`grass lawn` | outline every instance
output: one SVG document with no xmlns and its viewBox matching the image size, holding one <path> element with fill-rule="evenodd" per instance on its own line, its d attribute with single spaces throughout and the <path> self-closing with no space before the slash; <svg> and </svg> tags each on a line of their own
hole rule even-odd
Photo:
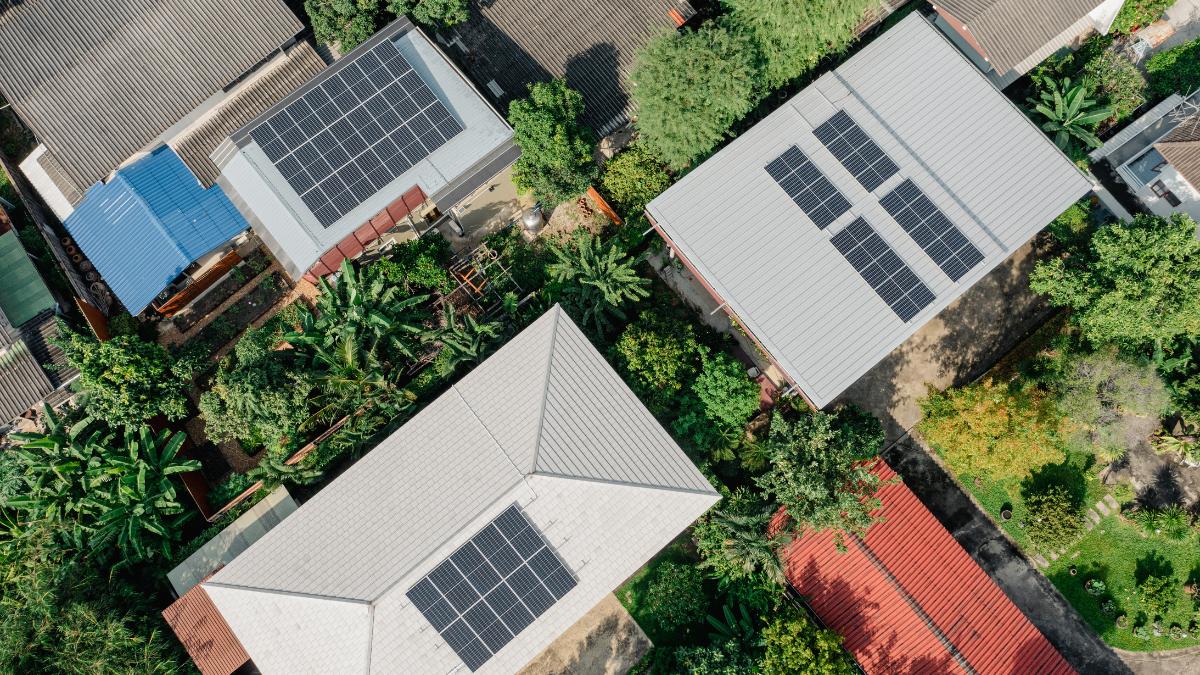
<svg viewBox="0 0 1200 675">
<path fill-rule="evenodd" d="M 655 578 L 655 570 L 664 563 L 669 562 L 692 566 L 700 561 L 691 546 L 690 533 L 685 532 L 649 562 L 615 592 L 617 598 L 642 628 L 656 647 L 668 647 L 687 644 L 707 644 L 708 624 L 703 621 L 676 631 L 666 632 L 657 624 L 655 607 L 646 601 L 645 596 L 651 580 Z M 719 606 L 722 596 L 717 590 L 715 581 L 705 579 L 705 589 L 712 602 L 707 613 L 719 615 L 721 610 Z"/>
<path fill-rule="evenodd" d="M 1169 574 L 1174 580 L 1176 600 L 1161 623 L 1165 630 L 1175 623 L 1186 629 L 1197 616 L 1195 604 L 1182 591 L 1184 583 L 1200 583 L 1200 542 L 1195 534 L 1183 541 L 1145 536 L 1139 528 L 1116 515 L 1104 519 L 1063 557 L 1054 562 L 1044 573 L 1107 643 L 1115 647 L 1133 651 L 1177 649 L 1200 644 L 1200 635 L 1193 631 L 1185 640 L 1174 640 L 1166 635 L 1145 640 L 1132 635 L 1133 626 L 1148 621 L 1140 611 L 1136 588 L 1137 581 L 1150 573 Z M 1101 603 L 1110 597 L 1117 607 L 1115 614 L 1126 614 L 1129 622 L 1125 628 L 1116 627 L 1115 618 L 1101 611 Z M 1093 597 L 1084 590 L 1084 582 L 1090 578 L 1099 578 L 1107 587 L 1107 596 Z M 1077 566 L 1078 574 L 1073 577 L 1068 573 L 1071 565 Z"/>
</svg>

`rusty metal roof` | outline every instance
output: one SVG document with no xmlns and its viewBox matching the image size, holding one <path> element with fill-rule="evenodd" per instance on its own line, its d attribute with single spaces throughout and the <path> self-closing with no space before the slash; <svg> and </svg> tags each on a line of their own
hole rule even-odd
<svg viewBox="0 0 1200 675">
<path fill-rule="evenodd" d="M 229 627 L 202 586 L 198 584 L 163 611 L 163 616 L 203 675 L 229 675 L 249 661 L 249 656 Z"/>
</svg>

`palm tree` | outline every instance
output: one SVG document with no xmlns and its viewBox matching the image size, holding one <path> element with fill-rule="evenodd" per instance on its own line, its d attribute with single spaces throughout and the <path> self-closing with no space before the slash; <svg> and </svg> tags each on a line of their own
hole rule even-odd
<svg viewBox="0 0 1200 675">
<path fill-rule="evenodd" d="M 586 232 L 576 238 L 576 246 L 551 246 L 550 250 L 557 261 L 547 266 L 547 272 L 557 284 L 565 304 L 577 310 L 583 322 L 592 324 L 598 333 L 603 333 L 609 325 L 608 315 L 613 314 L 623 321 L 626 317 L 620 307 L 627 301 L 635 301 L 649 297 L 648 280 L 640 277 L 633 268 L 634 260 L 615 244 L 602 244 L 597 237 Z"/>
<path fill-rule="evenodd" d="M 744 514 L 716 510 L 711 516 L 712 522 L 724 530 L 726 536 L 721 553 L 724 560 L 743 572 L 745 577 L 749 577 L 761 571 L 768 579 L 781 586 L 786 584 L 785 571 L 779 557 L 779 549 L 790 541 L 791 537 L 783 532 L 768 537 L 768 526 L 772 513 L 768 510 Z"/>
<path fill-rule="evenodd" d="M 164 429 L 157 433 L 145 425 L 136 429 L 126 428 L 123 448 L 108 454 L 106 466 L 91 488 L 92 498 L 102 509 L 89 543 L 94 550 L 116 545 L 124 557 L 117 567 L 152 558 L 160 551 L 164 559 L 170 558 L 172 545 L 178 538 L 183 523 L 193 515 L 178 500 L 176 487 L 170 476 L 200 469 L 199 461 L 177 457 L 186 438 L 185 434 Z"/>
<path fill-rule="evenodd" d="M 464 315 L 460 322 L 453 304 L 445 301 L 443 307 L 442 327 L 428 334 L 429 339 L 441 343 L 443 349 L 436 362 L 439 375 L 444 377 L 449 375 L 461 365 L 469 363 L 477 363 L 487 355 L 492 343 L 501 334 L 502 326 L 499 322 L 479 322 L 470 315 Z"/>
<path fill-rule="evenodd" d="M 343 260 L 338 278 L 334 284 L 323 278 L 319 281 L 321 293 L 316 300 L 316 316 L 306 312 L 302 332 L 283 336 L 285 340 L 296 346 L 319 343 L 329 346 L 340 341 L 341 336 L 353 334 L 361 346 L 388 362 L 399 361 L 392 354 L 397 354 L 410 360 L 415 358 L 414 348 L 418 345 L 423 329 L 422 323 L 426 318 L 420 308 L 429 298 L 428 294 L 401 298 L 399 286 L 389 286 L 381 275 L 357 269 L 347 260 Z M 391 353 L 379 353 L 386 348 Z"/>
<path fill-rule="evenodd" d="M 1034 110 L 1046 119 L 1041 128 L 1048 133 L 1052 133 L 1056 145 L 1063 150 L 1067 150 L 1072 138 L 1080 141 L 1090 148 L 1099 147 L 1102 143 L 1090 129 L 1094 125 L 1112 116 L 1114 111 L 1108 106 L 1099 106 L 1095 100 L 1088 98 L 1090 87 L 1086 81 L 1072 85 L 1070 78 L 1065 78 L 1060 82 L 1048 81 L 1047 89 L 1041 92 L 1037 99 L 1031 97 L 1027 100 Z"/>
<path fill-rule="evenodd" d="M 113 440 L 112 434 L 98 425 L 91 416 L 68 427 L 60 416 L 44 405 L 45 433 L 14 433 L 9 436 L 20 445 L 11 451 L 23 469 L 21 494 L 7 499 L 3 506 L 23 513 L 25 521 L 42 521 L 77 547 L 82 547 L 86 531 L 86 524 L 97 515 L 98 505 L 91 499 L 90 486 L 105 466 L 105 455 Z"/>
<path fill-rule="evenodd" d="M 368 404 L 379 407 L 394 408 L 397 412 L 411 404 L 412 395 L 397 386 L 396 377 L 403 372 L 401 368 L 389 368 L 374 351 L 367 347 L 360 334 L 348 331 L 338 335 L 335 343 L 326 345 L 323 341 L 315 341 L 308 345 L 311 356 L 311 366 L 314 373 L 315 389 L 313 419 L 329 422 L 359 409 Z"/>
</svg>

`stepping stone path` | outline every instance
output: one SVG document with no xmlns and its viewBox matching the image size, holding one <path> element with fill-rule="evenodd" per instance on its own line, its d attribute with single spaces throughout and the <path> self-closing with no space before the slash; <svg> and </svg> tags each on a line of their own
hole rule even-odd
<svg viewBox="0 0 1200 675">
<path fill-rule="evenodd" d="M 1033 556 L 1032 560 L 1035 566 L 1041 569 L 1045 569 L 1049 566 L 1049 562 L 1045 558 L 1039 554 Z"/>
<path fill-rule="evenodd" d="M 1109 494 L 1095 504 L 1093 508 L 1089 509 L 1086 513 L 1085 525 L 1089 532 L 1106 517 L 1115 513 L 1119 513 L 1120 507 L 1117 501 Z M 1033 555 L 1031 559 L 1036 568 L 1045 569 L 1051 562 L 1066 554 L 1066 549 L 1058 551 L 1049 553 L 1050 561 L 1038 553 Z M 1075 551 L 1070 558 L 1074 559 L 1079 556 L 1079 551 Z"/>
</svg>

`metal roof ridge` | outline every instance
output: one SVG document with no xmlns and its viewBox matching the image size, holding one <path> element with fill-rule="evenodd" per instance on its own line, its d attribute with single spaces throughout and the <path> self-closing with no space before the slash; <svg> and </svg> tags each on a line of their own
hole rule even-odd
<svg viewBox="0 0 1200 675">
<path fill-rule="evenodd" d="M 321 600 L 370 606 L 374 601 L 358 598 L 351 598 L 277 589 L 273 589 L 214 581 L 203 581 L 199 586 L 268 594 L 282 595 L 300 598 Z"/>
<path fill-rule="evenodd" d="M 618 486 L 631 487 L 699 495 L 720 497 L 720 493 L 716 489 L 711 487 L 707 490 L 696 489 L 655 483 L 646 483 L 613 479 L 535 470 L 535 471 L 528 475 L 535 476 Z"/>
<path fill-rule="evenodd" d="M 536 424 L 534 444 L 534 455 L 529 470 L 530 474 L 537 472 L 538 460 L 540 456 L 541 442 L 544 426 L 550 380 L 553 367 L 553 358 L 555 353 L 557 342 L 560 319 L 564 311 L 558 302 L 551 309 L 554 314 L 553 322 L 548 349 L 543 388 L 538 417 Z"/>
</svg>

